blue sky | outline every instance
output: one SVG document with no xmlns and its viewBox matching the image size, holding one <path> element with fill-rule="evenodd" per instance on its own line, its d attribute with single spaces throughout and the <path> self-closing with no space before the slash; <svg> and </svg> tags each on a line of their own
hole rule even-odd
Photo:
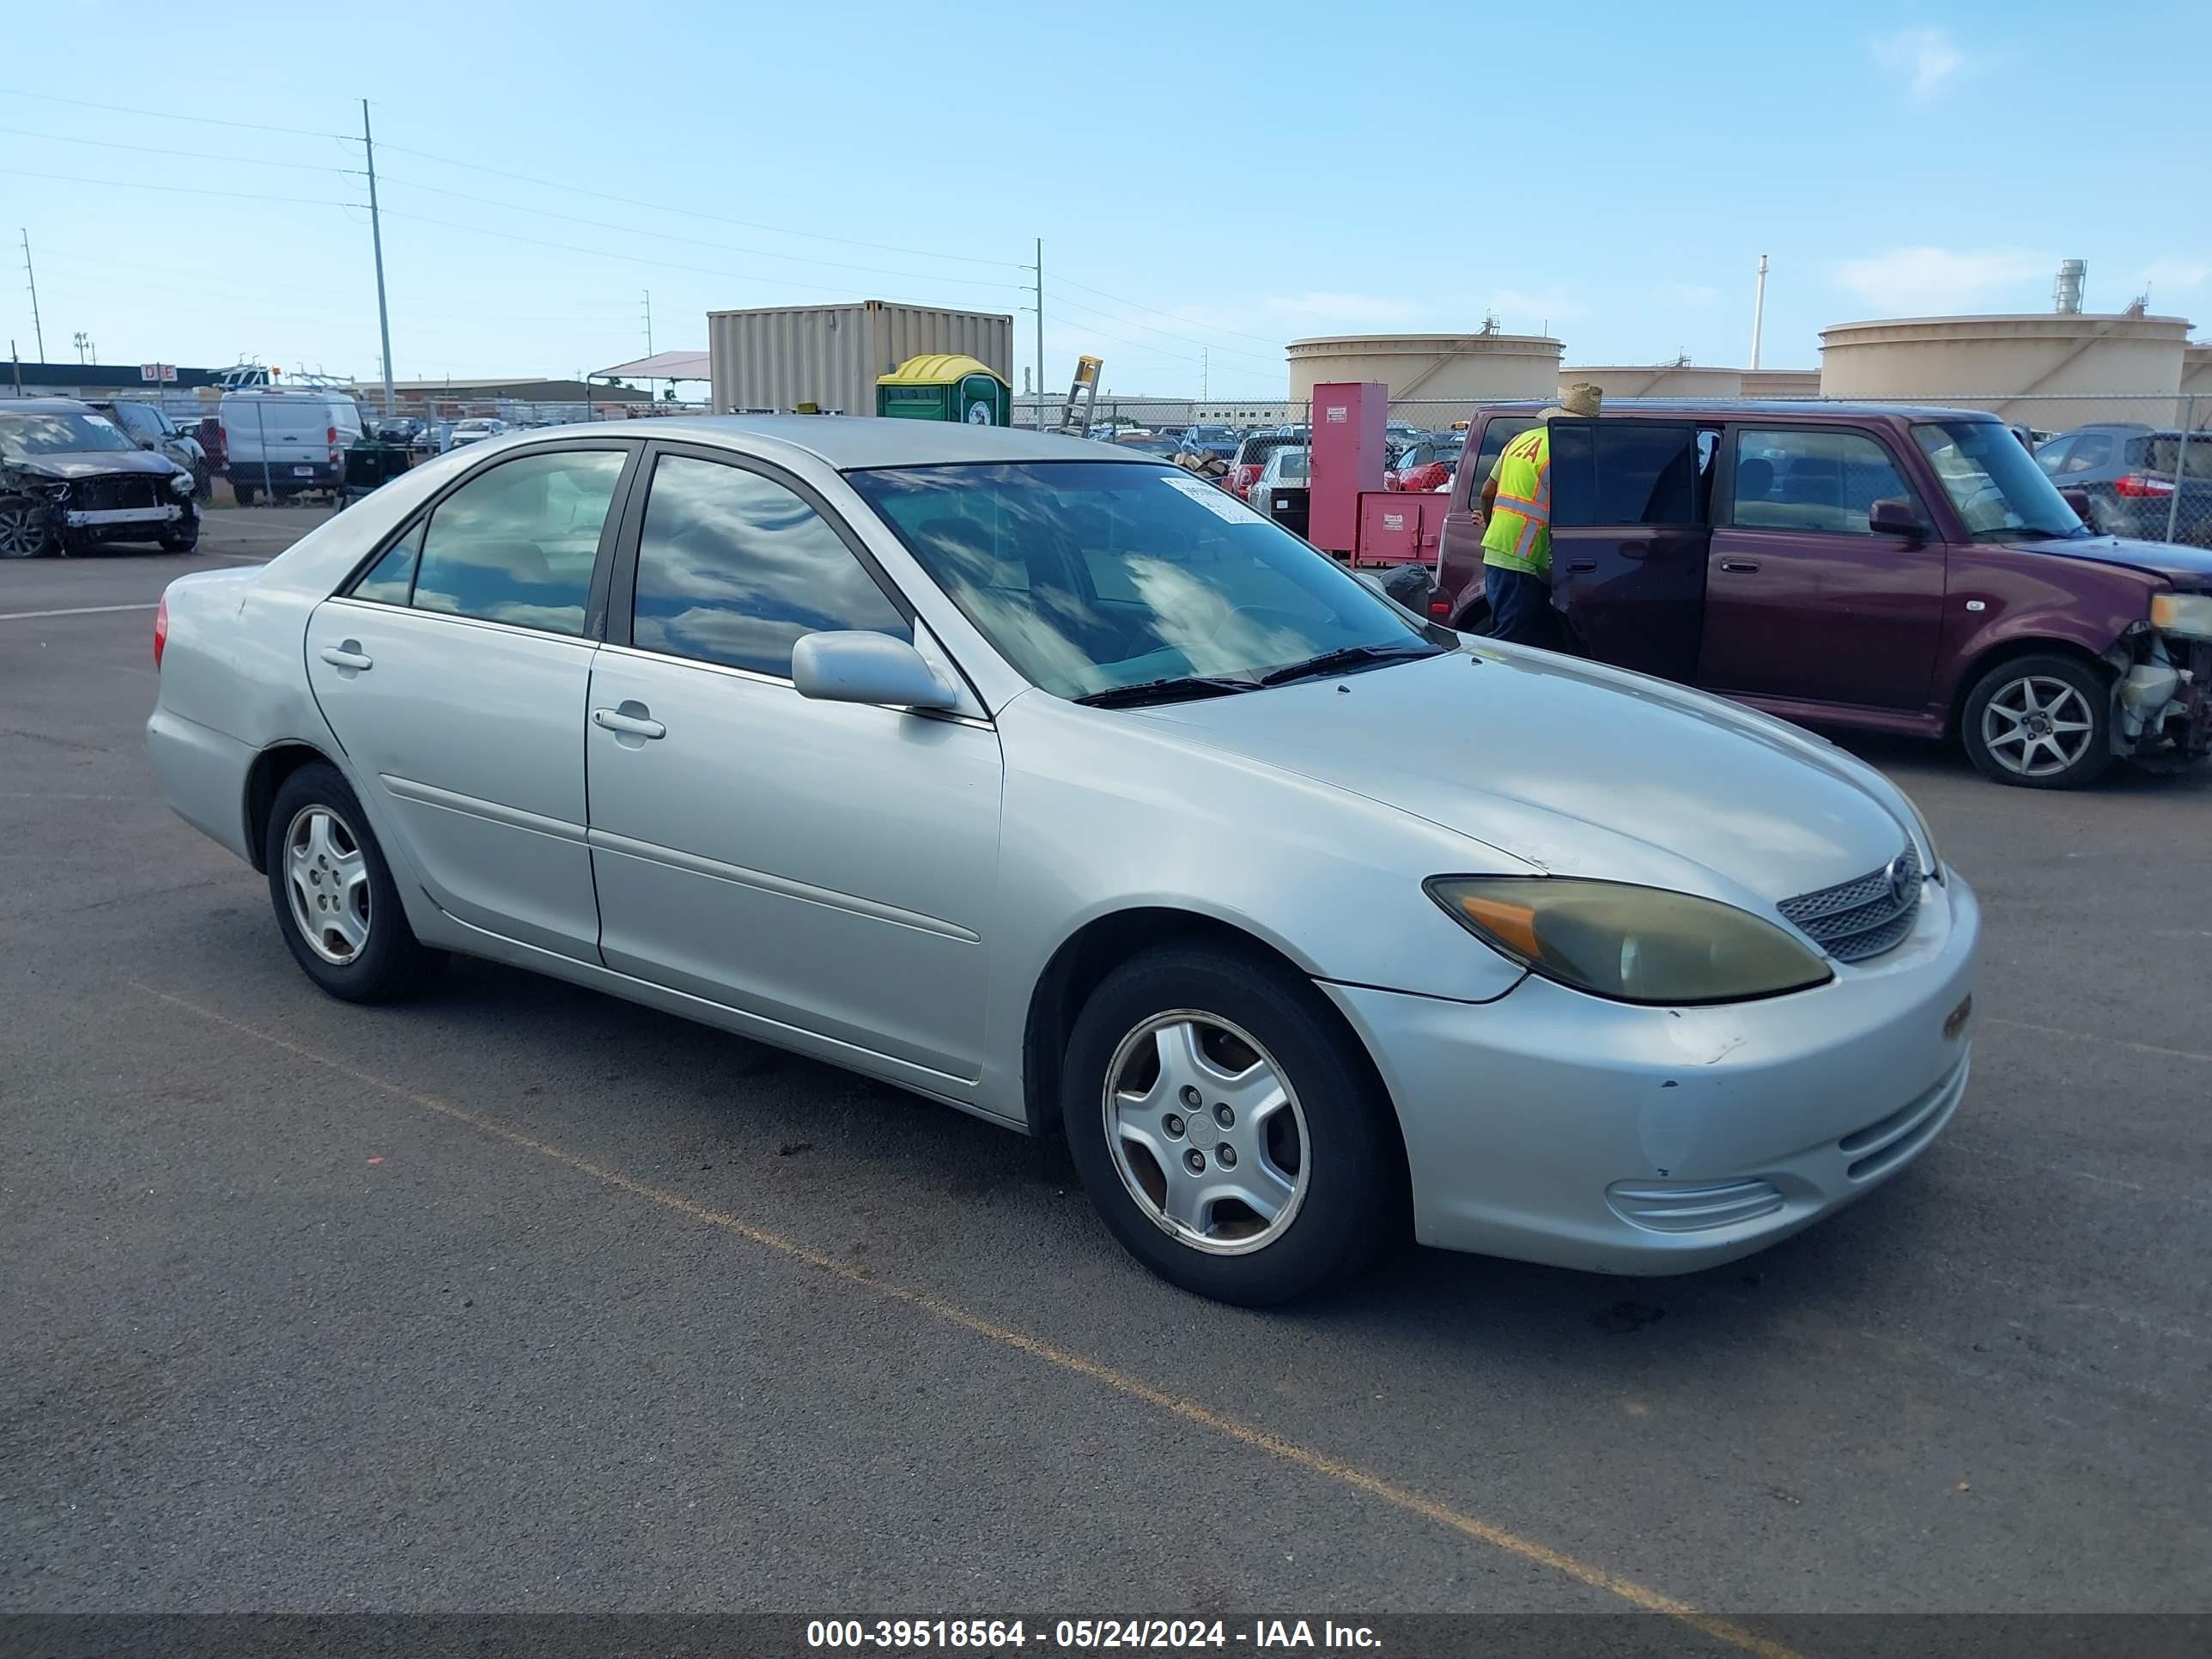
<svg viewBox="0 0 2212 1659">
<path fill-rule="evenodd" d="M 708 308 L 876 297 L 1012 312 L 1025 304 L 1032 239 L 1044 237 L 1047 385 L 1063 386 L 1079 351 L 1103 356 L 1113 390 L 1258 396 L 1284 389 L 1281 342 L 1306 334 L 1503 325 L 1562 337 L 1569 362 L 1744 362 L 1758 255 L 1771 256 L 1764 362 L 1811 367 L 1823 325 L 1867 317 L 2045 307 L 2058 258 L 2087 259 L 2091 309 L 2117 309 L 2148 285 L 2154 309 L 2212 322 L 2212 226 L 2203 164 L 2201 8 L 2149 0 L 2097 22 L 2070 4 L 1589 5 L 1578 8 L 1110 5 L 682 3 L 332 7 L 229 1 L 216 11 L 58 0 L 12 9 L 0 79 L 0 232 L 30 231 L 48 357 L 67 360 L 82 330 L 105 362 L 238 360 L 373 377 L 380 355 L 359 147 L 360 97 L 370 99 L 378 141 L 394 362 L 400 377 L 574 372 L 643 354 L 642 290 L 651 289 L 657 348 L 702 347 Z M 0 259 L 0 321 L 29 358 L 33 327 L 17 249 Z M 1034 361 L 1032 317 L 1017 313 L 1017 374 Z M 1506 58 L 1525 31 L 1534 70 L 1517 76 Z"/>
</svg>

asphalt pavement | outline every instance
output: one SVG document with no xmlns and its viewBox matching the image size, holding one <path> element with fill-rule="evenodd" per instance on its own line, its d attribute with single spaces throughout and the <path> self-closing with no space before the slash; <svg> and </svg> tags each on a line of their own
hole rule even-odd
<svg viewBox="0 0 2212 1659">
<path fill-rule="evenodd" d="M 2050 796 L 1997 788 L 1932 745 L 1854 744 L 1910 789 L 1985 906 L 1988 955 L 1971 1093 L 1947 1134 L 1915 1167 L 1839 1217 L 1757 1258 L 1685 1279 L 1627 1281 L 1413 1249 L 1331 1299 L 1273 1315 L 1216 1308 L 1161 1286 L 1115 1248 L 1080 1194 L 1065 1153 L 812 1062 L 515 970 L 464 963 L 419 1004 L 361 1010 L 319 996 L 280 945 L 264 884 L 161 805 L 144 750 L 153 603 L 179 569 L 269 556 L 321 512 L 216 512 L 198 554 L 0 564 L 0 1610 L 739 1610 L 1122 1615 L 1182 1609 L 1659 1611 L 1695 1646 L 1757 1645 L 1762 1614 L 1845 1611 L 2198 1611 L 2212 1607 L 2212 779 L 2118 773 L 2091 792 Z"/>
</svg>

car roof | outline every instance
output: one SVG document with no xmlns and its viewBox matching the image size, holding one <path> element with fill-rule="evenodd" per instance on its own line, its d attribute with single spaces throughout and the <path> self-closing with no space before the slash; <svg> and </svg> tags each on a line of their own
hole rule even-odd
<svg viewBox="0 0 2212 1659">
<path fill-rule="evenodd" d="M 1997 420 L 1984 410 L 1943 405 L 1774 399 L 1748 400 L 1608 398 L 1602 403 L 1600 418 L 1614 414 L 1660 415 L 1680 414 L 1712 417 L 1745 417 L 1810 421 L 1887 419 L 1919 420 L 1951 419 Z M 1478 413 L 1522 415 L 1553 406 L 1547 399 L 1483 404 Z"/>
<path fill-rule="evenodd" d="M 652 418 L 643 425 L 643 434 L 668 441 L 725 445 L 750 437 L 799 449 L 839 471 L 951 464 L 1053 460 L 1115 461 L 1158 466 L 1158 458 L 1119 446 L 1052 434 L 963 422 L 839 416 L 727 416 Z M 640 422 L 623 421 L 555 429 L 565 434 L 587 431 L 641 436 Z"/>
<path fill-rule="evenodd" d="M 58 398 L 0 398 L 0 413 L 21 413 L 45 414 L 90 412 L 90 405 L 79 400 Z"/>
</svg>

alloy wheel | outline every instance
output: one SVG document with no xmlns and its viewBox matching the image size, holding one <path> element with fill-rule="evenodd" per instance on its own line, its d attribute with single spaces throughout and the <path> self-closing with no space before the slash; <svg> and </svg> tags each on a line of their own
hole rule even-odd
<svg viewBox="0 0 2212 1659">
<path fill-rule="evenodd" d="M 0 504 L 0 558 L 24 558 L 36 556 L 44 551 L 48 534 L 34 525 L 32 519 L 33 509 L 27 503 Z"/>
<path fill-rule="evenodd" d="M 1305 1198 L 1310 1177 L 1310 1138 L 1303 1109 L 1281 1066 L 1249 1033 L 1218 1015 L 1181 1009 L 1149 1018 L 1122 1038 L 1108 1068 L 1103 1105 L 1106 1138 L 1116 1170 L 1143 1213 L 1179 1242 L 1210 1255 L 1241 1255 L 1263 1249 L 1288 1230 Z"/>
<path fill-rule="evenodd" d="M 2030 675 L 2005 684 L 1985 703 L 1980 720 L 1983 745 L 2002 768 L 2030 779 L 2051 776 L 2077 764 L 2087 751 L 2097 728 L 2093 708 L 2079 690 L 2061 678 Z"/>
<path fill-rule="evenodd" d="M 358 838 L 342 816 L 325 805 L 310 805 L 300 810 L 291 820 L 284 841 L 286 885 L 294 919 L 304 939 L 320 958 L 336 966 L 346 966 L 358 958 L 368 942 L 371 922 L 371 889 L 366 861 Z"/>
</svg>

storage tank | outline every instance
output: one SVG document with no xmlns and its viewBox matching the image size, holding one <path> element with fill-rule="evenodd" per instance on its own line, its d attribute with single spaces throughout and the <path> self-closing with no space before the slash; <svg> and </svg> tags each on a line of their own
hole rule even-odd
<svg viewBox="0 0 2212 1659">
<path fill-rule="evenodd" d="M 1731 368 L 1670 363 L 1667 365 L 1563 367 L 1559 372 L 1558 386 L 1561 391 L 1579 381 L 1599 386 L 1607 399 L 1656 398 L 1680 400 L 1734 399 L 1743 396 L 1744 371 Z"/>
<path fill-rule="evenodd" d="M 1893 319 L 1843 324 L 1822 331 L 1821 392 L 1827 398 L 1911 400 L 1985 409 L 2009 419 L 2053 430 L 2113 417 L 2113 403 L 2066 393 L 2172 398 L 2179 386 L 2189 322 L 2172 316 L 2048 313 Z"/>
<path fill-rule="evenodd" d="M 1291 342 L 1286 348 L 1291 401 L 1308 400 L 1316 383 L 1379 382 L 1388 386 L 1392 400 L 1436 400 L 1468 407 L 1481 402 L 1553 398 L 1559 381 L 1562 343 L 1552 337 L 1479 332 L 1457 334 L 1357 335 L 1308 338 Z"/>
<path fill-rule="evenodd" d="M 2194 424 L 2200 428 L 2212 426 L 2212 343 L 2185 346 L 2180 392 L 2197 399 L 2192 416 Z"/>
<path fill-rule="evenodd" d="M 745 410 L 793 411 L 811 403 L 822 413 L 873 414 L 877 378 L 924 354 L 959 354 L 976 358 L 1004 380 L 1012 382 L 1013 318 L 1009 314 L 957 311 L 869 301 L 844 305 L 724 310 L 707 313 L 713 410 L 716 414 Z"/>
<path fill-rule="evenodd" d="M 1741 374 L 1741 392 L 1746 399 L 1808 399 L 1820 397 L 1822 386 L 1820 369 L 1815 368 L 1772 368 L 1745 369 Z"/>
</svg>

